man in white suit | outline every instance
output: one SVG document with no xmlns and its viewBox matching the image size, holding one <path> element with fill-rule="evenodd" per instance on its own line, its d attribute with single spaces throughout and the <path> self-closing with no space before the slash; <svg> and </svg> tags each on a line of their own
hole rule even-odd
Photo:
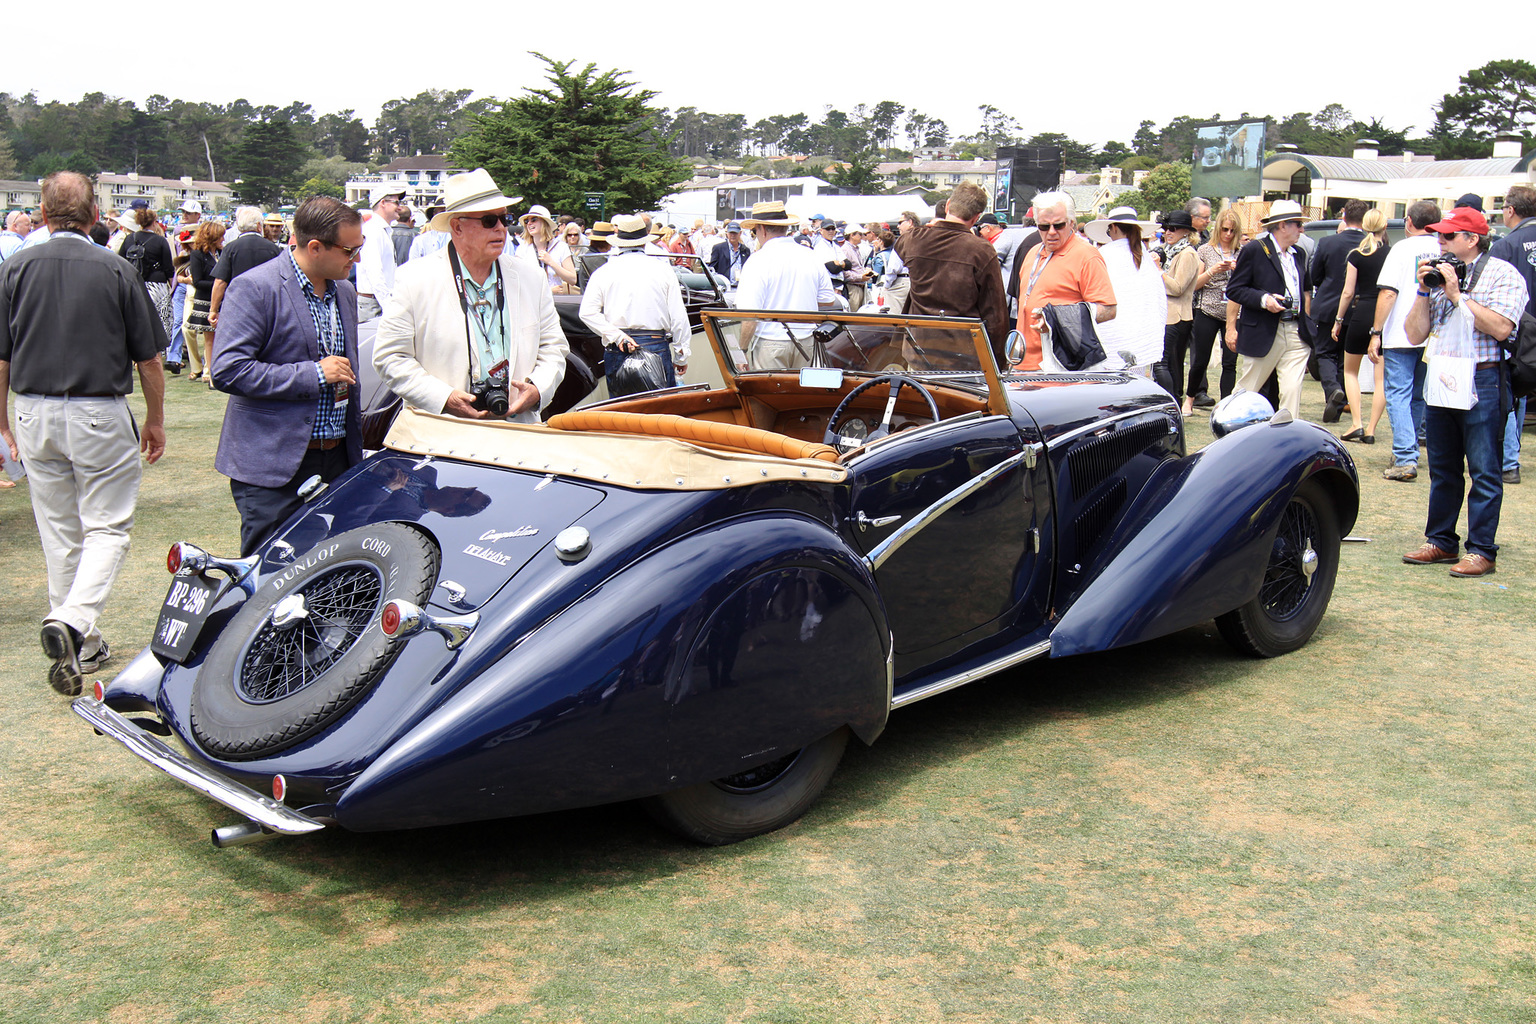
<svg viewBox="0 0 1536 1024">
<path fill-rule="evenodd" d="M 444 212 L 432 219 L 432 229 L 449 231 L 450 243 L 444 249 L 401 266 L 378 328 L 373 357 L 374 366 L 385 383 L 407 403 L 423 411 L 476 419 L 495 417 L 485 400 L 475 396 L 489 384 L 505 388 L 508 405 L 503 418 L 530 423 L 539 423 L 539 410 L 554 394 L 564 375 L 568 348 L 544 273 L 532 264 L 505 253 L 510 210 L 522 197 L 505 197 L 484 168 L 447 179 Z"/>
</svg>

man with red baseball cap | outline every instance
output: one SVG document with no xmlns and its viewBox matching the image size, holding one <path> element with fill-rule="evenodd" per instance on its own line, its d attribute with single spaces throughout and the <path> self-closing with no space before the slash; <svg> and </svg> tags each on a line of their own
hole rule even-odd
<svg viewBox="0 0 1536 1024">
<path fill-rule="evenodd" d="M 1527 303 L 1527 287 L 1521 275 L 1507 262 L 1489 257 L 1488 223 L 1482 213 L 1470 207 L 1459 207 L 1427 229 L 1438 234 L 1441 258 L 1427 261 L 1417 270 L 1418 289 L 1404 326 L 1409 339 L 1418 346 L 1464 310 L 1472 316 L 1476 402 L 1469 411 L 1429 405 L 1426 411 L 1426 439 L 1430 485 L 1425 544 L 1402 556 L 1408 564 L 1452 563 L 1451 576 L 1474 578 L 1494 573 L 1497 548 L 1495 539 L 1502 503 L 1503 433 L 1511 399 L 1502 343 L 1513 332 Z M 1459 538 L 1456 531 L 1468 475 L 1472 482 L 1466 495 L 1467 525 L 1466 553 L 1458 559 Z M 1446 257 L 1460 261 L 1460 268 Z"/>
</svg>

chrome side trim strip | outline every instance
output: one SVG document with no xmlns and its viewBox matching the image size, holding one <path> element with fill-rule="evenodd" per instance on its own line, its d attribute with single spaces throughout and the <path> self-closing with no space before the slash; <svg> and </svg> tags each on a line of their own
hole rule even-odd
<svg viewBox="0 0 1536 1024">
<path fill-rule="evenodd" d="M 873 548 L 864 559 L 872 570 L 876 570 L 898 550 L 941 515 L 996 478 L 1023 463 L 1033 464 L 1040 446 L 1026 445 L 1023 451 L 993 466 L 962 484 L 920 513 Z"/>
<path fill-rule="evenodd" d="M 899 708 L 953 689 L 1021 663 L 1047 655 L 1052 643 L 1047 639 L 1024 649 L 1010 653 L 979 666 L 931 683 L 892 699 L 892 709 Z"/>
<path fill-rule="evenodd" d="M 1100 429 L 1105 425 L 1127 419 L 1151 415 L 1161 415 L 1166 416 L 1178 409 L 1175 402 L 1164 405 L 1150 406 L 1098 419 L 1087 425 L 1050 438 L 1048 444 L 1055 446 Z"/>
<path fill-rule="evenodd" d="M 325 828 L 323 823 L 199 765 L 158 738 L 143 731 L 129 719 L 89 696 L 81 696 L 72 702 L 72 710 L 102 734 L 119 742 L 136 756 L 193 789 L 272 831 L 290 835 L 306 834 Z"/>
</svg>

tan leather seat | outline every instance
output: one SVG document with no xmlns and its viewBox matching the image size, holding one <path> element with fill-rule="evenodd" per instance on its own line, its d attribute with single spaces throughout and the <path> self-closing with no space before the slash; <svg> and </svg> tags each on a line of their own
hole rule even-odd
<svg viewBox="0 0 1536 1024">
<path fill-rule="evenodd" d="M 677 415 L 636 413 L 596 409 L 578 409 L 551 417 L 546 426 L 558 429 L 576 431 L 586 430 L 670 437 L 714 448 L 794 459 L 811 458 L 834 463 L 839 460 L 835 448 L 819 442 L 805 441 L 769 431 L 735 424 L 693 419 Z"/>
</svg>

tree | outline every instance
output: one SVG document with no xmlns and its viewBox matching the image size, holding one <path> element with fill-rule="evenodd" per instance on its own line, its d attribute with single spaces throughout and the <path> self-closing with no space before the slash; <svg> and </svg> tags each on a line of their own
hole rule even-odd
<svg viewBox="0 0 1536 1024">
<path fill-rule="evenodd" d="M 1098 162 L 1102 165 L 1110 165 L 1117 166 L 1123 161 L 1134 155 L 1133 150 L 1123 143 L 1113 140 L 1106 143 L 1098 155 Z"/>
<path fill-rule="evenodd" d="M 1092 145 L 1078 142 L 1061 133 L 1039 133 L 1028 139 L 1027 145 L 1050 146 L 1059 147 L 1062 151 L 1063 167 L 1079 170 L 1085 170 L 1098 166 Z"/>
<path fill-rule="evenodd" d="M 242 179 L 238 191 L 241 201 L 255 205 L 274 206 L 280 203 L 285 191 L 296 183 L 294 179 L 303 158 L 303 150 L 296 138 L 292 125 L 285 119 L 262 119 L 247 127 L 239 145 L 232 156 L 234 171 Z"/>
<path fill-rule="evenodd" d="M 345 199 L 344 186 L 340 186 L 327 179 L 319 177 L 310 177 L 292 190 L 292 197 L 295 204 L 300 204 L 315 196 L 328 196 L 339 199 Z"/>
<path fill-rule="evenodd" d="M 366 125 L 354 115 L 354 110 L 349 109 L 323 115 L 315 123 L 315 145 L 325 156 L 342 158 L 351 162 L 365 162 L 370 154 L 370 134 Z"/>
<path fill-rule="evenodd" d="M 1139 189 L 1150 209 L 1163 212 L 1181 209 L 1191 196 L 1191 166 L 1186 162 L 1161 164 L 1151 170 L 1142 183 Z"/>
<path fill-rule="evenodd" d="M 607 192 L 607 209 L 614 213 L 652 209 L 691 173 L 688 164 L 667 154 L 668 139 L 659 129 L 653 91 L 638 88 L 621 70 L 597 71 L 595 63 L 573 72 L 574 61 L 557 61 L 536 52 L 532 54 L 546 64 L 550 88 L 527 89 L 527 95 L 506 102 L 497 110 L 476 115 L 468 132 L 458 138 L 449 149 L 450 162 L 462 167 L 485 167 L 503 189 L 561 212 L 579 212 L 584 192 Z"/>
<path fill-rule="evenodd" d="M 1152 158 L 1159 156 L 1161 152 L 1161 145 L 1159 137 L 1155 129 L 1155 123 L 1150 120 L 1142 120 L 1132 140 L 1131 146 L 1137 155 Z"/>
<path fill-rule="evenodd" d="M 465 128 L 472 112 L 464 105 L 472 90 L 434 90 L 422 91 L 414 97 L 390 100 L 383 105 L 376 123 L 376 140 L 381 156 L 386 159 L 401 155 L 444 152 L 450 144 Z"/>
<path fill-rule="evenodd" d="M 865 195 L 878 194 L 881 183 L 876 172 L 877 159 L 874 151 L 867 150 L 856 154 L 840 168 L 831 174 L 828 180 L 831 184 L 853 189 L 856 194 Z"/>
<path fill-rule="evenodd" d="M 1523 133 L 1536 123 L 1536 66 L 1525 60 L 1507 59 L 1492 61 L 1461 76 L 1459 89 L 1445 95 L 1437 107 L 1437 129 L 1443 124 L 1446 133 L 1458 135 L 1468 130 L 1488 136 L 1506 132 Z"/>
<path fill-rule="evenodd" d="M 1118 206 L 1129 206 L 1136 210 L 1138 218 L 1145 219 L 1150 216 L 1151 208 L 1144 192 L 1139 189 L 1132 189 L 1115 196 L 1114 203 Z"/>
<path fill-rule="evenodd" d="M 876 104 L 865 123 L 865 128 L 875 145 L 882 148 L 890 146 L 896 134 L 897 123 L 906 109 L 904 105 L 886 99 Z"/>
<path fill-rule="evenodd" d="M 19 172 L 19 170 L 10 141 L 4 135 L 0 135 L 0 178 L 14 179 Z"/>
</svg>

